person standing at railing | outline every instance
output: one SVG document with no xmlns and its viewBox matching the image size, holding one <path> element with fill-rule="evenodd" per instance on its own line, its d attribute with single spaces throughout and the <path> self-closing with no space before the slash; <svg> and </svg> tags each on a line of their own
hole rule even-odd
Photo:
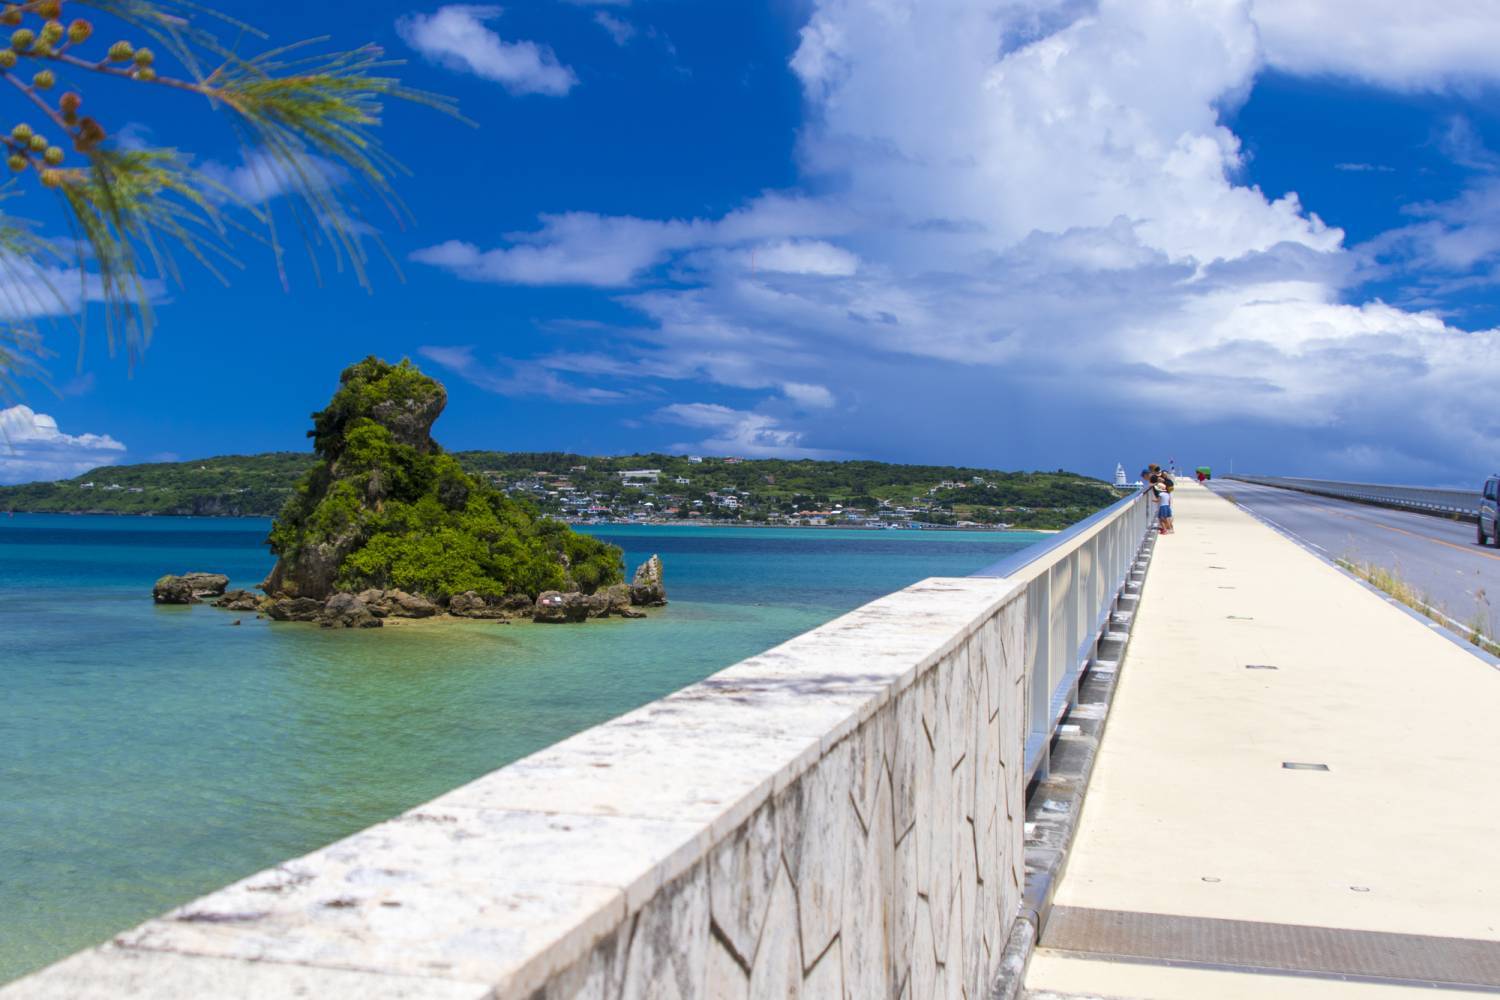
<svg viewBox="0 0 1500 1000">
<path fill-rule="evenodd" d="M 1151 495 L 1157 506 L 1159 534 L 1168 534 L 1174 532 L 1171 495 L 1176 485 L 1165 472 L 1157 472 L 1152 477 L 1150 483 Z"/>
<path fill-rule="evenodd" d="M 1151 462 L 1141 473 L 1141 483 L 1146 493 L 1148 506 L 1148 518 L 1157 520 L 1157 511 L 1159 500 L 1157 489 L 1157 481 L 1161 473 L 1161 466 Z"/>
</svg>

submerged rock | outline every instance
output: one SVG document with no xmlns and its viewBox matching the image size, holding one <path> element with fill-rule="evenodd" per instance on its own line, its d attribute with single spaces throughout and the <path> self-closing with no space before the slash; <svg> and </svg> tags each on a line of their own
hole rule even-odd
<svg viewBox="0 0 1500 1000">
<path fill-rule="evenodd" d="M 182 577 L 174 575 L 165 575 L 157 580 L 153 587 L 153 601 L 157 604 L 184 605 L 198 603 L 198 598 L 194 595 L 191 587 Z"/>
<path fill-rule="evenodd" d="M 667 603 L 662 562 L 659 555 L 653 554 L 650 558 L 640 565 L 636 571 L 630 588 L 631 594 L 631 604 L 638 606 L 662 606 Z"/>
<path fill-rule="evenodd" d="M 238 589 L 231 591 L 227 591 L 211 603 L 215 607 L 229 610 L 242 611 L 257 611 L 267 599 L 250 591 L 242 589 Z"/>
<path fill-rule="evenodd" d="M 439 606 L 426 598 L 397 589 L 386 590 L 368 589 L 355 595 L 375 618 L 391 617 L 422 618 L 431 617 L 439 613 Z"/>
<path fill-rule="evenodd" d="M 383 626 L 383 622 L 373 615 L 365 603 L 357 595 L 346 593 L 337 593 L 330 597 L 323 606 L 318 622 L 324 627 L 366 628 Z"/>
<path fill-rule="evenodd" d="M 468 591 L 451 597 L 447 606 L 450 614 L 460 617 L 479 619 L 508 619 L 512 613 L 500 606 L 487 600 L 476 592 Z"/>
<path fill-rule="evenodd" d="M 272 601 L 266 609 L 266 614 L 272 619 L 278 621 L 316 621 L 323 612 L 324 602 L 311 598 L 299 597 L 297 598 L 279 598 Z"/>
<path fill-rule="evenodd" d="M 221 595 L 225 593 L 229 580 L 226 575 L 200 572 L 193 572 L 181 575 L 180 579 L 190 587 L 197 598 Z"/>
<path fill-rule="evenodd" d="M 517 617 L 530 617 L 535 603 L 529 595 L 522 593 L 514 593 L 501 598 L 496 604 L 504 610 Z"/>
<path fill-rule="evenodd" d="M 360 592 L 356 595 L 366 606 L 368 610 L 377 618 L 385 618 L 389 613 L 391 605 L 385 598 L 385 591 L 371 588 Z"/>
<path fill-rule="evenodd" d="M 547 591 L 539 595 L 535 603 L 532 614 L 532 621 L 540 623 L 573 623 L 585 621 L 589 615 L 590 610 L 588 600 L 584 595 L 577 593 L 565 593 L 557 591 Z"/>
<path fill-rule="evenodd" d="M 608 614 L 621 615 L 631 607 L 631 589 L 629 585 L 622 583 L 603 588 L 599 593 L 605 594 L 608 604 Z"/>
<path fill-rule="evenodd" d="M 631 607 L 631 586 L 621 583 L 602 588 L 594 593 L 584 597 L 584 602 L 588 610 L 588 618 L 604 618 L 612 615 L 624 617 L 631 617 L 625 614 Z"/>
<path fill-rule="evenodd" d="M 425 618 L 437 615 L 440 609 L 433 601 L 419 595 L 414 595 L 398 589 L 394 589 L 384 592 L 391 605 L 390 615 L 394 617 Z"/>
<path fill-rule="evenodd" d="M 226 575 L 197 572 L 178 575 L 166 575 L 158 579 L 153 587 L 153 600 L 159 604 L 188 604 L 197 603 L 204 598 L 224 594 L 229 579 Z"/>
</svg>

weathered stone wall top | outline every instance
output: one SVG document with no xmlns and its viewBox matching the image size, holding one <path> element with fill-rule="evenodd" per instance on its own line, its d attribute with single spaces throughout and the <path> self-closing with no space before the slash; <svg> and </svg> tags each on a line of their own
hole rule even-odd
<svg viewBox="0 0 1500 1000">
<path fill-rule="evenodd" d="M 1025 597 L 1006 579 L 931 579 L 881 599 L 659 701 L 581 733 L 379 825 L 199 899 L 2 990 L 0 997 L 432 997 L 911 996 L 975 994 L 993 972 L 1019 894 Z"/>
</svg>

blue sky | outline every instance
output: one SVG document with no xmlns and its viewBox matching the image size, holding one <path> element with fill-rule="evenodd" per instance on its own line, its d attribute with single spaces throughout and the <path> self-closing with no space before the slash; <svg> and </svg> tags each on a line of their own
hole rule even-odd
<svg viewBox="0 0 1500 1000">
<path fill-rule="evenodd" d="M 107 353 L 96 316 L 79 365 L 77 331 L 65 320 L 49 329 L 51 389 L 32 381 L 5 416 L 0 482 L 70 475 L 92 464 L 304 447 L 308 413 L 326 401 L 343 366 L 367 354 L 414 358 L 450 388 L 437 436 L 451 448 L 825 456 L 1108 472 L 1154 459 L 1293 474 L 1462 484 L 1499 466 L 1500 417 L 1490 403 L 1500 366 L 1500 116 L 1494 109 L 1500 2 L 1451 0 L 1435 11 L 1391 0 L 1099 0 L 767 0 L 763 3 L 523 1 L 498 7 L 378 3 L 227 6 L 280 41 L 326 33 L 348 47 L 372 40 L 403 60 L 406 83 L 454 96 L 477 129 L 418 107 L 390 106 L 383 141 L 413 172 L 397 184 L 416 221 L 404 227 L 368 208 L 402 273 L 375 260 L 369 292 L 348 274 L 315 276 L 296 247 L 284 291 L 264 247 L 245 241 L 229 287 L 186 266 L 186 283 L 162 288 L 155 339 L 135 364 Z M 243 178 L 244 153 L 214 115 L 171 94 L 148 106 L 90 85 L 86 100 L 149 142 L 184 147 L 225 178 Z"/>
</svg>

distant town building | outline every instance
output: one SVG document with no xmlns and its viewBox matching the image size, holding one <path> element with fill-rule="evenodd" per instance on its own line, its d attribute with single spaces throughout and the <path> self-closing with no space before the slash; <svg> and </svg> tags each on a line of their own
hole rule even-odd
<svg viewBox="0 0 1500 1000">
<path fill-rule="evenodd" d="M 661 473 L 660 469 L 621 470 L 618 474 L 624 484 L 641 483 L 647 483 L 654 484 L 658 483 Z"/>
<path fill-rule="evenodd" d="M 702 456 L 689 456 L 688 461 L 692 464 L 702 464 L 704 460 Z"/>
</svg>

